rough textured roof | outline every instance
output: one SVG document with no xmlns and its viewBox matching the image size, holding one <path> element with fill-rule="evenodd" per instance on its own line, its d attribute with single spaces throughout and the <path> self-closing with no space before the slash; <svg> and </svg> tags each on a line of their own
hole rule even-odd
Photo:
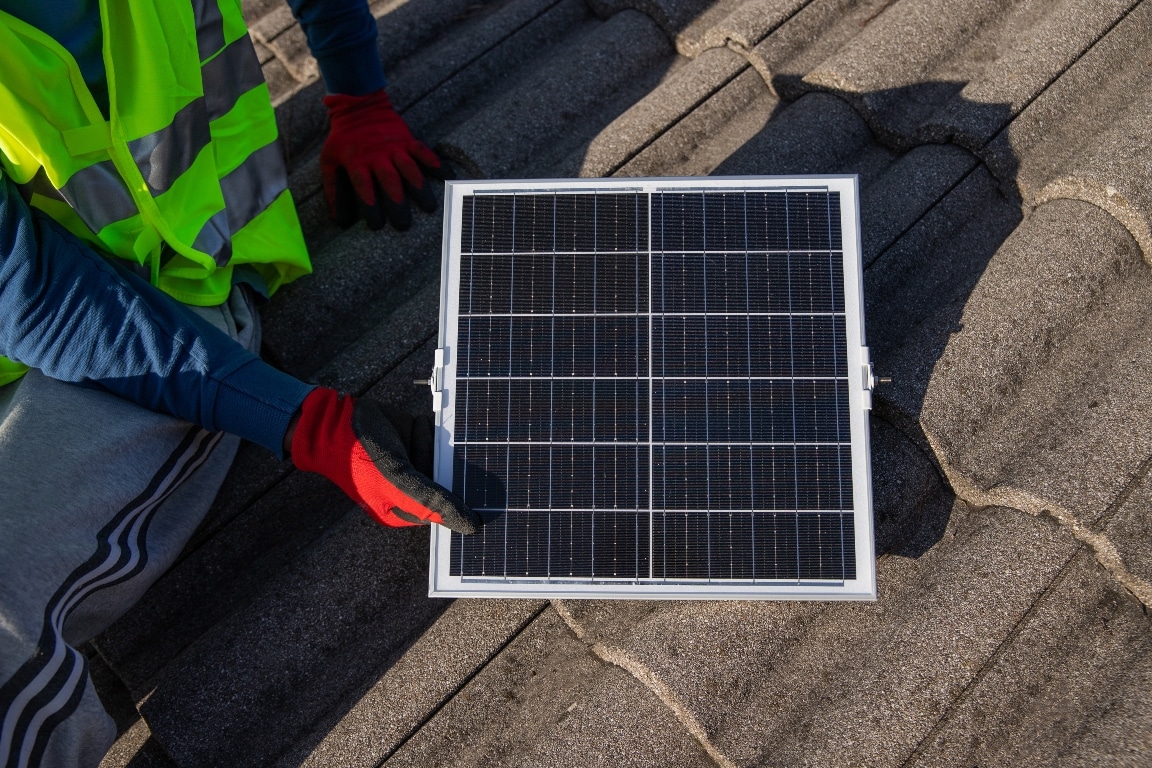
<svg viewBox="0 0 1152 768">
<path fill-rule="evenodd" d="M 427 531 L 376 528 L 332 486 L 246 445 L 206 524 L 173 570 L 90 649 L 100 689 L 126 730 L 106 766 L 368 766 L 389 765 L 662 766 L 1145 765 L 1152 762 L 1152 478 L 1152 87 L 1152 1 L 1116 0 L 387 0 L 373 4 L 394 99 L 417 132 L 471 177 L 857 173 L 861 180 L 868 334 L 877 368 L 896 382 L 878 393 L 872 420 L 879 600 L 872 604 L 429 600 L 426 594 Z M 247 14 L 275 100 L 317 274 L 285 289 L 265 311 L 265 355 L 297 376 L 419 409 L 431 407 L 425 386 L 436 333 L 441 240 L 440 217 L 420 215 L 409 233 L 340 230 L 326 220 L 315 159 L 325 122 L 314 65 L 287 10 L 273 0 L 246 0 Z"/>
</svg>

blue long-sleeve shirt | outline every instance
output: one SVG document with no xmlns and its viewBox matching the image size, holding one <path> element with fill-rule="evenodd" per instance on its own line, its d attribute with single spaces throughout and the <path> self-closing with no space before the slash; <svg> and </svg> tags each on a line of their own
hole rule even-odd
<svg viewBox="0 0 1152 768">
<path fill-rule="evenodd" d="M 272 368 L 190 311 L 134 275 L 96 253 L 42 213 L 27 206 L 10 180 L 0 177 L 0 354 L 31 366 L 56 379 L 101 387 L 153 410 L 174 415 L 210 429 L 230 432 L 262 445 L 279 455 L 290 419 L 312 387 Z M 376 44 L 376 26 L 364 0 L 288 0 L 307 35 L 330 92 L 361 95 L 385 86 Z M 109 109 L 102 56 L 98 0 L 45 4 L 31 0 L 0 0 L 0 8 L 47 32 L 72 53 L 100 106 Z"/>
<path fill-rule="evenodd" d="M 265 446 L 279 456 L 289 421 L 313 387 L 271 367 L 215 327 L 134 274 L 98 254 L 42 212 L 28 207 L 11 181 L 0 176 L 0 355 L 31 365 L 54 379 L 100 387 L 155 411 L 171 414 L 210 429 L 233 433 Z"/>
</svg>

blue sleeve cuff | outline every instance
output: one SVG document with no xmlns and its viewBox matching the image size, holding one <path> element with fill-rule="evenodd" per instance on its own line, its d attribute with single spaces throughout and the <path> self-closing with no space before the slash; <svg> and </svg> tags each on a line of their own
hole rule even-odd
<svg viewBox="0 0 1152 768">
<path fill-rule="evenodd" d="M 366 44 L 361 44 L 334 54 L 316 57 L 327 89 L 329 93 L 356 96 L 368 95 L 385 87 L 387 83 L 374 39 Z"/>
<path fill-rule="evenodd" d="M 278 370 L 258 359 L 252 359 L 217 380 L 212 409 L 214 429 L 239 435 L 267 448 L 283 459 L 283 440 L 292 417 L 298 412 L 305 398 L 315 387 Z"/>
<path fill-rule="evenodd" d="M 376 22 L 365 0 L 287 0 L 306 35 L 310 51 L 317 61 L 329 93 L 362 96 L 385 87 L 386 82 L 377 46 L 378 31 Z"/>
</svg>

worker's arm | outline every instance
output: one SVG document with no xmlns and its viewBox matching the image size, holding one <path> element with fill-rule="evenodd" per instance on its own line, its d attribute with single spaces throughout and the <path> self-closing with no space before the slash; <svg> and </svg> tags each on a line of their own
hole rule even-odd
<svg viewBox="0 0 1152 768">
<path fill-rule="evenodd" d="M 293 417 L 298 421 L 291 445 L 297 467 L 328 476 L 379 521 L 393 526 L 440 522 L 467 533 L 475 530 L 477 518 L 463 503 L 412 467 L 409 450 L 415 433 L 413 426 L 383 415 L 373 405 L 308 385 L 271 367 L 216 328 L 136 276 L 113 265 L 41 212 L 29 208 L 9 180 L 0 175 L 0 354 L 38 369 L 51 378 L 104 389 L 155 411 L 170 414 L 212 430 L 226 431 L 258 443 L 280 455 Z"/>
<path fill-rule="evenodd" d="M 37 368 L 53 379 L 103 388 L 154 411 L 170 414 L 212 430 L 233 432 L 279 453 L 289 421 L 312 387 L 272 368 L 203 319 L 136 276 L 106 260 L 43 213 L 28 206 L 8 179 L 0 177 L 0 354 Z"/>
<path fill-rule="evenodd" d="M 363 217 L 371 229 L 381 228 L 386 221 L 400 231 L 411 225 L 410 199 L 424 211 L 436 210 L 436 199 L 425 177 L 444 178 L 447 170 L 436 155 L 414 137 L 405 122 L 394 109 L 385 90 L 386 82 L 377 47 L 377 26 L 365 0 L 288 0 L 306 35 L 330 95 L 324 99 L 330 118 L 330 131 L 321 154 L 321 173 L 331 216 L 344 227 Z"/>
</svg>

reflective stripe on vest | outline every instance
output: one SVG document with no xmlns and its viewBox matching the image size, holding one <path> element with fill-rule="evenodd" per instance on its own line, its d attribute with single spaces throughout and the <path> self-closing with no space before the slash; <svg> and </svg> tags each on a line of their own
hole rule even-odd
<svg viewBox="0 0 1152 768">
<path fill-rule="evenodd" d="M 183 302 L 209 305 L 227 299 L 232 265 L 251 264 L 272 290 L 310 269 L 276 139 L 275 119 L 259 65 L 236 0 L 191 0 L 190 5 L 156 3 L 151 0 L 121 0 L 113 19 L 106 0 L 101 2 L 105 57 L 112 113 L 109 122 L 100 114 L 69 53 L 41 32 L 0 12 L 0 162 L 30 201 L 80 236 L 110 254 L 147 266 L 155 283 Z"/>
</svg>

